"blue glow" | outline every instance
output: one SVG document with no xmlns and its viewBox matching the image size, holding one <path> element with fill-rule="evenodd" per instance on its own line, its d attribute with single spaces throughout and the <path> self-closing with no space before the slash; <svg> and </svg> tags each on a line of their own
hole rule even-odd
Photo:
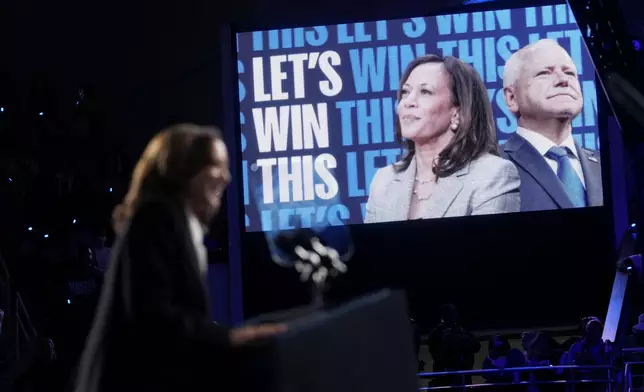
<svg viewBox="0 0 644 392">
<path fill-rule="evenodd" d="M 32 227 L 28 227 L 28 231 L 33 231 L 33 228 Z"/>
<path fill-rule="evenodd" d="M 463 3 L 463 5 L 467 5 L 484 3 L 493 2 L 497 0 L 465 0 Z"/>
<path fill-rule="evenodd" d="M 113 190 L 114 189 L 110 187 L 109 190 L 109 192 L 112 192 Z"/>
<path fill-rule="evenodd" d="M 635 50 L 638 51 L 640 51 L 642 47 L 641 46 L 641 42 L 638 40 L 633 40 L 632 42 Z"/>
<path fill-rule="evenodd" d="M 71 304 L 71 300 L 69 299 L 67 299 L 67 304 Z"/>
<path fill-rule="evenodd" d="M 72 223 L 75 224 L 76 224 L 77 220 L 75 219 L 74 218 Z"/>
<path fill-rule="evenodd" d="M 49 236 L 50 235 L 46 234 L 45 233 L 44 238 L 49 238 Z"/>
<path fill-rule="evenodd" d="M 39 116 L 43 116 L 44 114 L 44 112 L 39 112 Z"/>
<path fill-rule="evenodd" d="M 4 112 L 4 107 L 0 107 L 0 112 Z"/>
</svg>

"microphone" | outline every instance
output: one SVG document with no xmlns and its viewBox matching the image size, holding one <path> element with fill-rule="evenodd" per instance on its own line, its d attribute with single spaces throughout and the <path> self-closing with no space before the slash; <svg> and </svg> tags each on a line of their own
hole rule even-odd
<svg viewBox="0 0 644 392">
<path fill-rule="evenodd" d="M 329 275 L 334 277 L 347 271 L 347 266 L 342 260 L 337 250 L 323 243 L 314 231 L 310 229 L 300 229 L 295 231 L 282 232 L 277 235 L 274 242 L 276 246 L 288 259 L 299 273 L 302 281 L 307 281 L 311 278 L 316 285 L 323 285 Z"/>
</svg>

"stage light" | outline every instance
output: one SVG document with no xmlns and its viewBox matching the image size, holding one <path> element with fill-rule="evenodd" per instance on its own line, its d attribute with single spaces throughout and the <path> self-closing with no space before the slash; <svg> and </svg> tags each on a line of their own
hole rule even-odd
<svg viewBox="0 0 644 392">
<path fill-rule="evenodd" d="M 71 304 L 71 300 L 69 299 L 67 299 L 67 304 Z"/>
<path fill-rule="evenodd" d="M 12 178 L 9 177 L 8 180 L 10 182 L 14 181 L 12 179 Z"/>
<path fill-rule="evenodd" d="M 638 40 L 633 40 L 632 42 L 635 50 L 638 51 L 642 50 L 641 49 L 641 42 Z"/>
<path fill-rule="evenodd" d="M 49 235 L 48 234 L 44 234 L 44 238 L 49 238 Z"/>
<path fill-rule="evenodd" d="M 75 224 L 76 224 L 77 220 L 75 219 L 74 218 L 72 223 Z"/>
<path fill-rule="evenodd" d="M 625 273 L 630 273 L 634 272 L 641 273 L 641 263 L 642 259 L 641 255 L 632 255 L 617 262 L 617 267 L 618 271 Z"/>
<path fill-rule="evenodd" d="M 112 192 L 113 190 L 114 189 L 110 187 L 109 190 L 109 192 Z"/>
<path fill-rule="evenodd" d="M 0 107 L 0 112 L 4 112 L 4 107 Z"/>
<path fill-rule="evenodd" d="M 76 101 L 76 102 L 77 107 L 80 103 L 80 101 Z"/>
<path fill-rule="evenodd" d="M 39 116 L 43 116 L 44 114 L 44 112 L 39 112 Z"/>
<path fill-rule="evenodd" d="M 31 231 L 29 232 L 33 231 L 33 228 L 32 227 L 28 227 L 28 231 Z"/>
<path fill-rule="evenodd" d="M 631 228 L 636 228 L 636 223 L 632 223 L 631 226 Z"/>
</svg>

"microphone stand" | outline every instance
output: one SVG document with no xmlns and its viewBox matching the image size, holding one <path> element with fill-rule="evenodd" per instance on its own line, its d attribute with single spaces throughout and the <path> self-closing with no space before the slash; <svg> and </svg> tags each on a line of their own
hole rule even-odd
<svg viewBox="0 0 644 392">
<path fill-rule="evenodd" d="M 300 278 L 303 282 L 310 281 L 311 286 L 312 307 L 317 308 L 324 306 L 324 294 L 327 288 L 327 281 L 329 277 L 335 277 L 347 271 L 347 266 L 342 262 L 338 253 L 335 249 L 324 245 L 317 237 L 312 237 L 308 242 L 308 249 L 300 245 L 294 247 L 293 251 L 299 258 L 295 263 L 295 268 L 300 274 Z"/>
</svg>

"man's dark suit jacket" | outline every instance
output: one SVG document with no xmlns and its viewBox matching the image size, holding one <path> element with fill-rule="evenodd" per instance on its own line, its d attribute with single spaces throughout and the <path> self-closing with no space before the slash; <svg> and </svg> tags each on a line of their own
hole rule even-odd
<svg viewBox="0 0 644 392">
<path fill-rule="evenodd" d="M 509 138 L 502 148 L 501 156 L 513 162 L 519 171 L 521 182 L 520 188 L 521 204 L 521 211 L 533 211 L 574 208 L 574 207 L 562 184 L 543 156 L 525 139 L 514 132 Z M 578 155 L 580 160 L 585 181 L 588 206 L 603 206 L 603 195 L 600 157 L 598 152 L 582 148 L 577 146 Z"/>
<path fill-rule="evenodd" d="M 207 286 L 199 271 L 197 258 L 182 203 L 154 198 L 141 203 L 134 213 L 127 228 L 115 247 L 105 280 L 95 319 L 78 370 L 76 392 L 147 391 L 194 391 L 211 389 L 212 381 L 217 377 L 229 348 L 228 329 L 214 324 L 210 319 Z"/>
</svg>

